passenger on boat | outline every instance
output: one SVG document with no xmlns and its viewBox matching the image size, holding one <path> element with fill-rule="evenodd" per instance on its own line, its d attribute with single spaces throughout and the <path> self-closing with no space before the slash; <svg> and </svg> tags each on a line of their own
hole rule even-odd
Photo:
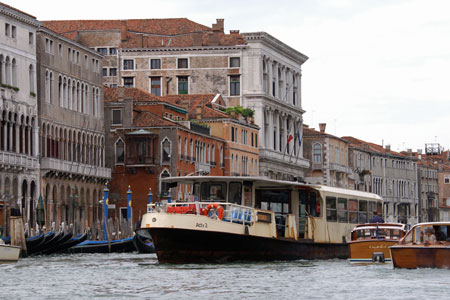
<svg viewBox="0 0 450 300">
<path fill-rule="evenodd" d="M 433 226 L 433 228 L 434 228 L 437 241 L 445 241 L 447 240 L 447 236 L 445 232 L 442 231 L 440 226 Z"/>
<path fill-rule="evenodd" d="M 373 211 L 373 217 L 368 221 L 371 223 L 384 223 L 384 219 L 380 216 L 378 215 L 377 211 Z"/>
<path fill-rule="evenodd" d="M 424 230 L 425 232 L 424 239 L 424 243 L 425 245 L 433 243 L 436 243 L 436 237 L 434 233 L 434 229 L 430 227 L 426 227 Z"/>
</svg>

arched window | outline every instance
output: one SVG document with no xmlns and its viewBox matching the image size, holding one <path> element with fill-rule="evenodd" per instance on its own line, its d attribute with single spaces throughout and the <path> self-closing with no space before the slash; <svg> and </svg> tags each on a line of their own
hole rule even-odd
<svg viewBox="0 0 450 300">
<path fill-rule="evenodd" d="M 6 84 L 10 85 L 11 83 L 11 73 L 10 58 L 8 57 L 6 57 L 5 64 L 5 80 Z"/>
<path fill-rule="evenodd" d="M 187 138 L 185 138 L 184 141 L 184 155 L 186 160 L 187 160 L 188 152 L 188 147 Z"/>
<path fill-rule="evenodd" d="M 63 107 L 63 85 L 62 78 L 60 75 L 58 78 L 58 95 L 59 103 L 60 107 Z"/>
<path fill-rule="evenodd" d="M 161 146 L 161 152 L 162 156 L 161 159 L 162 163 L 170 162 L 171 154 L 171 143 L 168 138 L 166 138 L 162 141 Z"/>
<path fill-rule="evenodd" d="M 163 197 L 168 195 L 169 191 L 169 184 L 160 180 L 160 193 Z M 166 178 L 171 176 L 167 169 L 165 169 L 160 175 L 160 179 Z"/>
<path fill-rule="evenodd" d="M 178 136 L 178 153 L 179 159 L 181 159 L 182 153 L 182 143 L 181 143 L 182 141 L 181 136 Z"/>
<path fill-rule="evenodd" d="M 29 68 L 29 81 L 30 89 L 30 93 L 34 93 L 35 92 L 34 85 L 34 72 L 33 65 L 30 65 Z"/>
<path fill-rule="evenodd" d="M 123 141 L 119 139 L 116 143 L 115 151 L 116 163 L 120 164 L 124 163 L 124 152 L 125 150 L 124 143 Z"/>
<path fill-rule="evenodd" d="M 214 165 L 215 163 L 215 145 L 212 145 L 211 150 L 211 161 Z"/>
<path fill-rule="evenodd" d="M 221 145 L 220 150 L 220 154 L 219 152 L 220 156 L 220 160 L 221 168 L 225 167 L 224 166 L 223 155 L 223 148 Z"/>
<path fill-rule="evenodd" d="M 194 151 L 193 146 L 193 141 L 194 140 L 190 139 L 190 151 L 191 161 L 195 160 L 194 159 L 194 156 L 193 149 Z"/>
<path fill-rule="evenodd" d="M 12 86 L 17 86 L 17 66 L 15 58 L 13 58 L 12 61 L 11 70 L 11 74 Z"/>
<path fill-rule="evenodd" d="M 45 99 L 47 103 L 50 103 L 50 98 L 49 94 L 50 88 L 50 77 L 49 72 L 50 71 L 46 70 L 45 75 Z"/>
<path fill-rule="evenodd" d="M 313 145 L 313 162 L 316 163 L 321 163 L 322 161 L 322 156 L 321 145 L 317 143 Z"/>
</svg>

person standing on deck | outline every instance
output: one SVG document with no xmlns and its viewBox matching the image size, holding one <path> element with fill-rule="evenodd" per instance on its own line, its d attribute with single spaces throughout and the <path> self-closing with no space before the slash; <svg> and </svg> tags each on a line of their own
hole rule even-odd
<svg viewBox="0 0 450 300">
<path fill-rule="evenodd" d="M 371 218 L 369 222 L 372 223 L 384 223 L 384 219 L 380 216 L 378 215 L 377 211 L 374 211 L 373 213 L 373 217 Z"/>
</svg>

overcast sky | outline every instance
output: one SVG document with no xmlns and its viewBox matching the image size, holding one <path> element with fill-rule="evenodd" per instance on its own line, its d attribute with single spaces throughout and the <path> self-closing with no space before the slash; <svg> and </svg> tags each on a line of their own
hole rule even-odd
<svg viewBox="0 0 450 300">
<path fill-rule="evenodd" d="M 450 143 L 450 0 L 310 0 L 280 1 L 254 0 L 201 1 L 191 0 L 102 1 L 0 0 L 35 16 L 40 20 L 162 18 L 185 17 L 200 24 L 211 26 L 217 18 L 225 18 L 225 31 L 237 29 L 242 32 L 265 31 L 309 57 L 303 66 L 302 89 L 302 105 L 305 110 L 304 121 L 311 127 L 318 128 L 318 123 L 327 123 L 327 132 L 339 136 L 351 136 L 379 144 L 390 145 L 393 150 L 423 149 L 425 143 L 439 143 L 448 150 Z"/>
</svg>

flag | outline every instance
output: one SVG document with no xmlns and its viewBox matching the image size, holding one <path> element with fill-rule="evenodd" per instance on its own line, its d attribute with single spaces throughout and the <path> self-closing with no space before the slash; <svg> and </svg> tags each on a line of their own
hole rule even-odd
<svg viewBox="0 0 450 300">
<path fill-rule="evenodd" d="M 300 131 L 298 131 L 297 133 L 297 137 L 299 144 L 299 148 L 301 145 L 301 140 Z"/>
<path fill-rule="evenodd" d="M 289 142 L 293 140 L 292 139 L 294 138 L 291 133 L 288 138 L 287 143 L 291 143 Z"/>
</svg>

